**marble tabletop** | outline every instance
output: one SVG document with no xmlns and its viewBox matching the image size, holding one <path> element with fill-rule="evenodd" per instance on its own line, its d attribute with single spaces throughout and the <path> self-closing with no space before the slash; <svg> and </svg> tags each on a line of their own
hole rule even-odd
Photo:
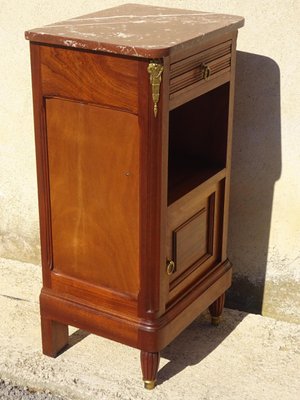
<svg viewBox="0 0 300 400">
<path fill-rule="evenodd" d="M 218 35 L 236 30 L 244 25 L 243 17 L 238 16 L 170 8 L 132 4 L 125 4 L 120 6 L 45 26 L 41 28 L 25 31 L 25 37 L 31 41 L 82 49 L 134 56 L 138 57 L 157 58 L 163 57 L 189 46 L 194 45 L 202 41 L 212 39 Z"/>
</svg>

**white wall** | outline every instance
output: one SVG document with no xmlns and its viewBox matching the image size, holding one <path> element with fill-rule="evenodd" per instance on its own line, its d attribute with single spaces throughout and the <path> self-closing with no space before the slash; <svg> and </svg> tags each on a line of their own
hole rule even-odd
<svg viewBox="0 0 300 400">
<path fill-rule="evenodd" d="M 300 39 L 299 21 L 300 13 L 300 2 L 296 0 L 249 0 L 157 1 L 140 1 L 140 3 L 242 15 L 246 18 L 246 26 L 240 30 L 238 41 L 236 100 L 234 131 L 230 233 L 229 252 L 235 267 L 235 283 L 228 297 L 228 305 L 251 310 L 260 310 L 262 303 L 264 313 L 278 318 L 300 321 L 300 214 L 299 209 L 300 187 L 299 179 L 300 163 L 300 67 L 299 47 Z M 24 30 L 121 4 L 127 1 L 40 0 L 24 1 L 18 0 L 1 0 L 0 15 L 1 46 L 0 69 L 1 74 L 0 131 L 0 256 L 39 264 L 39 238 L 31 95 L 31 87 L 28 43 L 24 39 Z"/>
</svg>

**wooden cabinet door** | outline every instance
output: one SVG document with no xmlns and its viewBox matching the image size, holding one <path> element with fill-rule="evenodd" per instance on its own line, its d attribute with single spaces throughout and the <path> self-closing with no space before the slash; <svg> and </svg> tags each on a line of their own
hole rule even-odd
<svg viewBox="0 0 300 400">
<path fill-rule="evenodd" d="M 46 115 L 50 192 L 51 225 L 52 229 L 52 267 L 55 272 L 93 284 L 134 296 L 139 293 L 139 129 L 137 116 L 130 113 L 77 102 L 52 98 L 46 100 Z"/>
<path fill-rule="evenodd" d="M 173 299 L 188 289 L 189 286 L 193 284 L 210 271 L 221 261 L 221 239 L 223 219 L 223 211 L 224 179 L 208 185 L 201 185 L 169 206 L 167 217 L 168 221 L 167 230 L 167 256 L 169 260 L 173 260 L 175 264 L 175 271 L 170 277 L 170 288 L 169 301 Z"/>
</svg>

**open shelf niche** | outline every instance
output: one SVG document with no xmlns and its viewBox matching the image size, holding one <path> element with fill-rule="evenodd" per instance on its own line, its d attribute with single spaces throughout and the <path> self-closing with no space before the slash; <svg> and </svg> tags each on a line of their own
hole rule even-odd
<svg viewBox="0 0 300 400">
<path fill-rule="evenodd" d="M 229 95 L 229 83 L 226 83 L 176 108 L 170 112 L 169 119 L 169 154 L 168 177 L 168 203 L 169 205 L 215 175 L 226 167 L 227 139 Z"/>
</svg>

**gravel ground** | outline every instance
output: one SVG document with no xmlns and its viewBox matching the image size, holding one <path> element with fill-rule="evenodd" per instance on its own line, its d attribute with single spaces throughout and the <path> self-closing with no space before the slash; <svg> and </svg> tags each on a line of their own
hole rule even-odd
<svg viewBox="0 0 300 400">
<path fill-rule="evenodd" d="M 50 393 L 30 390 L 26 387 L 21 387 L 14 385 L 9 381 L 5 381 L 0 378 L 0 400 L 67 400 L 61 397 L 53 395 Z"/>
<path fill-rule="evenodd" d="M 225 309 L 222 323 L 218 328 L 211 326 L 207 312 L 200 316 L 162 352 L 157 387 L 151 392 L 144 390 L 140 372 L 139 350 L 72 328 L 70 330 L 70 347 L 56 359 L 43 356 L 41 350 L 39 306 L 38 299 L 41 286 L 41 270 L 38 266 L 0 259 L 0 379 L 14 383 L 0 384 L 0 399 L 7 399 L 122 400 L 272 400 L 276 399 L 291 400 L 299 400 L 300 386 L 300 325 L 279 321 L 273 319 L 234 310 Z"/>
</svg>

